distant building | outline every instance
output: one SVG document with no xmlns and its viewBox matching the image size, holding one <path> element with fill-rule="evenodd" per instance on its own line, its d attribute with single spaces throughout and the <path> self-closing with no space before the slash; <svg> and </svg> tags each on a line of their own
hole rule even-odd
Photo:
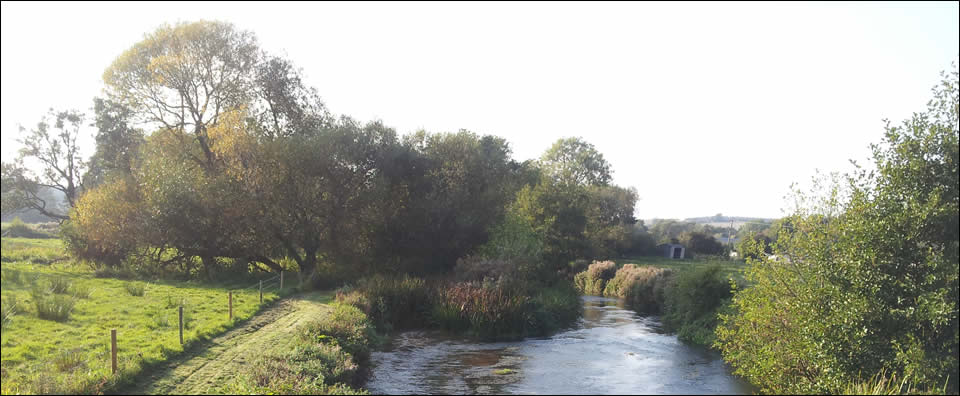
<svg viewBox="0 0 960 396">
<path fill-rule="evenodd" d="M 664 257 L 676 259 L 683 259 L 685 254 L 685 247 L 680 244 L 663 244 L 658 246 L 664 255 Z"/>
</svg>

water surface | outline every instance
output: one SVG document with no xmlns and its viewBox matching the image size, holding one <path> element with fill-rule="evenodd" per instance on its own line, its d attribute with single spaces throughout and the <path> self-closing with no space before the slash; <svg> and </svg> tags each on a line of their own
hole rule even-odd
<svg viewBox="0 0 960 396">
<path fill-rule="evenodd" d="M 752 390 L 746 383 L 732 375 L 717 353 L 682 343 L 673 335 L 663 333 L 656 317 L 644 317 L 624 308 L 616 299 L 584 296 L 584 316 L 575 327 L 546 338 L 497 343 L 483 343 L 433 332 L 407 332 L 396 335 L 386 350 L 372 353 L 373 369 L 366 388 L 375 394 L 716 394 L 748 394 Z"/>
</svg>

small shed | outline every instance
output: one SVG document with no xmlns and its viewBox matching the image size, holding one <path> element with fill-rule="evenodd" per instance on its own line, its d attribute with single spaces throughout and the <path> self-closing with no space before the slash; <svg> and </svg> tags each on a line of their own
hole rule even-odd
<svg viewBox="0 0 960 396">
<path fill-rule="evenodd" d="M 665 257 L 675 259 L 683 259 L 685 254 L 685 247 L 680 244 L 674 244 L 664 244 L 660 245 L 661 250 Z"/>
</svg>

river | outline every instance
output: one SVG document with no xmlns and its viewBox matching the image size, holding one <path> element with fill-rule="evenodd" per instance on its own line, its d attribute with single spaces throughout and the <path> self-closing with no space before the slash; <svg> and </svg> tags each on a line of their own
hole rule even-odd
<svg viewBox="0 0 960 396">
<path fill-rule="evenodd" d="M 657 317 L 646 317 L 624 308 L 618 300 L 600 297 L 584 296 L 584 316 L 575 327 L 546 338 L 530 338 L 516 342 L 482 343 L 432 332 L 407 332 L 396 335 L 384 350 L 372 353 L 373 370 L 365 387 L 375 394 L 747 394 L 753 391 L 749 385 L 733 375 L 716 352 L 684 344 L 674 335 L 662 333 Z"/>
</svg>

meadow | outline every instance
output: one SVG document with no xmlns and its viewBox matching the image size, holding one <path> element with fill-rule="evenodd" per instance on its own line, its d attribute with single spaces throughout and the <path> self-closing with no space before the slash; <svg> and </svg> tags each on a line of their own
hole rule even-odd
<svg viewBox="0 0 960 396">
<path fill-rule="evenodd" d="M 256 287 L 243 290 L 248 284 L 204 284 L 193 282 L 125 280 L 95 277 L 93 271 L 72 261 L 62 248 L 58 239 L 6 238 L 2 238 L 2 296 L 3 318 L 0 367 L 2 394 L 39 393 L 98 393 L 128 381 L 144 369 L 178 354 L 197 342 L 221 333 L 253 315 L 261 308 L 278 298 L 277 293 L 265 292 L 261 305 Z M 117 329 L 118 359 L 118 376 L 111 375 L 110 329 Z M 179 342 L 178 309 L 181 304 L 184 308 L 184 346 Z M 233 290 L 233 321 L 228 318 L 228 290 Z"/>
<path fill-rule="evenodd" d="M 745 262 L 741 260 L 734 260 L 719 258 L 712 256 L 701 256 L 691 259 L 689 258 L 680 260 L 668 258 L 660 256 L 639 256 L 635 257 L 622 258 L 613 260 L 619 268 L 626 264 L 635 264 L 638 266 L 650 266 L 681 271 L 695 269 L 700 269 L 716 265 L 719 265 L 721 274 L 726 278 L 732 278 L 740 282 L 744 280 L 743 275 L 743 271 L 747 266 Z"/>
</svg>

